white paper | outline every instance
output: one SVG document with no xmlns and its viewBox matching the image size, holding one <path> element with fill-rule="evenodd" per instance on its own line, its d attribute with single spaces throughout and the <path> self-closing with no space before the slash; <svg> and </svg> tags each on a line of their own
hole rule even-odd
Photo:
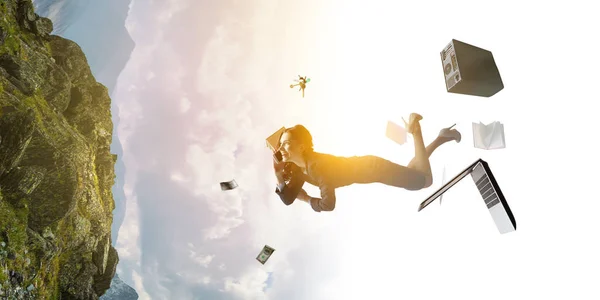
<svg viewBox="0 0 600 300">
<path fill-rule="evenodd" d="M 472 123 L 473 139 L 474 147 L 477 148 L 485 149 L 486 148 L 486 144 L 484 141 L 484 137 L 487 136 L 487 135 L 485 131 L 485 124 L 484 126 L 481 122 L 479 124 L 475 123 Z"/>
<path fill-rule="evenodd" d="M 401 145 L 407 142 L 407 133 L 406 129 L 399 125 L 393 122 L 389 121 L 388 120 L 386 131 L 386 137 L 397 143 Z"/>
<path fill-rule="evenodd" d="M 500 149 L 505 148 L 505 142 L 504 127 L 502 123 L 497 121 L 486 125 L 480 122 L 479 124 L 475 123 L 472 123 L 473 133 L 473 137 L 474 147 L 487 150 Z"/>
<path fill-rule="evenodd" d="M 501 149 L 506 147 L 505 143 L 504 126 L 499 122 L 494 122 L 490 135 L 492 136 L 488 145 L 488 149 Z"/>
</svg>

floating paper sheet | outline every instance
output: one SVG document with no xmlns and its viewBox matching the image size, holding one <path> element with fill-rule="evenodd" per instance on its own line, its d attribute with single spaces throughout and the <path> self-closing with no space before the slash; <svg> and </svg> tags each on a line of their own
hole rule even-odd
<svg viewBox="0 0 600 300">
<path fill-rule="evenodd" d="M 397 143 L 401 145 L 405 143 L 407 139 L 407 132 L 405 128 L 391 121 L 388 121 L 386 129 L 386 137 Z"/>
</svg>

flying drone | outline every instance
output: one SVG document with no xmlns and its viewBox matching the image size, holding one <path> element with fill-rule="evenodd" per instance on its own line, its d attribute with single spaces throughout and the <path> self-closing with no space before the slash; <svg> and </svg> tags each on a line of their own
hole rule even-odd
<svg viewBox="0 0 600 300">
<path fill-rule="evenodd" d="M 299 79 L 294 79 L 294 81 L 298 83 L 294 84 L 292 84 L 291 83 L 290 88 L 295 88 L 293 87 L 297 86 L 301 87 L 298 90 L 302 92 L 302 96 L 304 99 L 304 91 L 308 82 L 310 82 L 310 78 L 305 77 L 307 76 L 301 77 L 303 76 L 298 75 Z"/>
</svg>

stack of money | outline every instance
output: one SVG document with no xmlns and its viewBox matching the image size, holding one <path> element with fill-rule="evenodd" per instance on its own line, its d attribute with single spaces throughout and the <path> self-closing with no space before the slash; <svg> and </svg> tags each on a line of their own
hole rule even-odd
<svg viewBox="0 0 600 300">
<path fill-rule="evenodd" d="M 267 245 L 265 245 L 262 250 L 259 254 L 256 259 L 262 264 L 264 265 L 266 262 L 270 257 L 275 250 L 276 249 L 274 249 Z"/>
<path fill-rule="evenodd" d="M 238 186 L 237 182 L 234 180 L 230 180 L 232 181 L 222 182 L 220 184 L 221 190 L 224 191 L 231 190 L 237 188 Z"/>
</svg>

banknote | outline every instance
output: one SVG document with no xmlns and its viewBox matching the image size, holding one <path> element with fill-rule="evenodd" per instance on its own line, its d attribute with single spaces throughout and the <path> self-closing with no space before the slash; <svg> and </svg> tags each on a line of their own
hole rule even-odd
<svg viewBox="0 0 600 300">
<path fill-rule="evenodd" d="M 222 182 L 221 181 L 220 186 L 222 191 L 231 190 L 237 188 L 238 186 L 237 182 L 234 180 L 230 180 L 232 181 Z"/>
<path fill-rule="evenodd" d="M 267 260 L 268 260 L 275 250 L 276 249 L 274 249 L 267 245 L 265 245 L 262 250 L 259 254 L 256 259 L 262 264 L 265 264 Z"/>
</svg>

